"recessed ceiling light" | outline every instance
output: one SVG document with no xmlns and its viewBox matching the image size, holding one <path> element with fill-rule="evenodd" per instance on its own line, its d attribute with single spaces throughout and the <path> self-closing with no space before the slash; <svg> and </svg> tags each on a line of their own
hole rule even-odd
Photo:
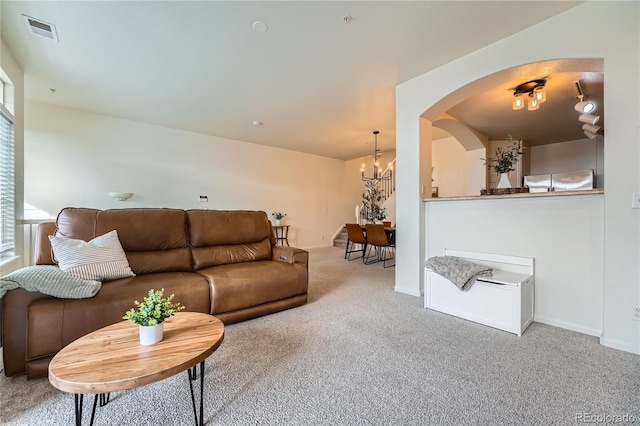
<svg viewBox="0 0 640 426">
<path fill-rule="evenodd" d="M 262 33 L 267 32 L 269 28 L 267 24 L 261 21 L 255 21 L 252 25 L 253 29 L 257 32 L 261 32 Z"/>
<path fill-rule="evenodd" d="M 253 122 L 252 120 L 252 125 L 255 126 L 260 126 L 264 124 L 261 121 L 255 120 Z"/>
</svg>

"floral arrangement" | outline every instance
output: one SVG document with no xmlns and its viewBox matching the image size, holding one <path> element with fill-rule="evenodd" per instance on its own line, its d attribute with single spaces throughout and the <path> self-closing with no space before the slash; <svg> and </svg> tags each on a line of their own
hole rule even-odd
<svg viewBox="0 0 640 426">
<path fill-rule="evenodd" d="M 277 220 L 281 220 L 283 218 L 287 216 L 287 214 L 285 213 L 277 212 L 273 212 L 272 214 L 273 218 Z"/>
<path fill-rule="evenodd" d="M 147 326 L 153 326 L 161 323 L 166 319 L 178 312 L 186 308 L 179 303 L 173 304 L 174 293 L 168 297 L 163 299 L 164 289 L 157 291 L 150 289 L 148 295 L 144 298 L 142 304 L 137 300 L 133 302 L 137 309 L 133 308 L 126 312 L 123 318 L 131 321 L 138 325 Z"/>
<path fill-rule="evenodd" d="M 362 195 L 363 204 L 362 213 L 363 218 L 370 222 L 381 221 L 386 218 L 386 209 L 381 207 L 382 198 L 382 194 L 375 181 L 369 181 L 365 183 L 366 190 Z"/>
<path fill-rule="evenodd" d="M 498 146 L 495 152 L 495 156 L 487 159 L 481 158 L 485 161 L 484 165 L 493 170 L 497 174 L 507 173 L 514 170 L 513 166 L 518 160 L 518 156 L 522 154 L 522 140 L 514 140 L 510 134 L 507 139 L 512 143 L 504 150 Z"/>
</svg>

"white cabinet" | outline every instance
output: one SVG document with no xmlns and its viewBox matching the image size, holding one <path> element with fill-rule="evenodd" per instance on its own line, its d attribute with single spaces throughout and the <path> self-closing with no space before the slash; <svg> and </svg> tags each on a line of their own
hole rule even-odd
<svg viewBox="0 0 640 426">
<path fill-rule="evenodd" d="M 534 312 L 534 259 L 529 258 L 445 249 L 445 255 L 460 257 L 473 262 L 493 267 L 492 277 L 479 277 L 469 290 L 461 291 L 452 282 L 425 267 L 424 307 L 517 334 L 519 337 L 533 320 Z"/>
</svg>

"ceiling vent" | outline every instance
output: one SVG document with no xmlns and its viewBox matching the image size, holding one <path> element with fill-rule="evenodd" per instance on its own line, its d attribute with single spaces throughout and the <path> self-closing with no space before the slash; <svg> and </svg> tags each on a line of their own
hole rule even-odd
<svg viewBox="0 0 640 426">
<path fill-rule="evenodd" d="M 58 41 L 57 31 L 56 30 L 55 25 L 33 18 L 26 15 L 22 15 L 29 30 L 32 34 L 53 40 Z"/>
</svg>

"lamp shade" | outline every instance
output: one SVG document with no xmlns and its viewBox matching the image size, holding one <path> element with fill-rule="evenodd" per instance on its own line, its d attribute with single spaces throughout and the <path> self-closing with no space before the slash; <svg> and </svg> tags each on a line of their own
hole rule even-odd
<svg viewBox="0 0 640 426">
<path fill-rule="evenodd" d="M 539 101 L 534 97 L 536 96 L 530 95 L 528 101 L 528 110 L 531 111 L 539 109 Z"/>
<path fill-rule="evenodd" d="M 594 125 L 598 122 L 600 117 L 590 114 L 581 114 L 579 117 L 579 121 L 585 123 Z"/>
<path fill-rule="evenodd" d="M 526 94 L 516 94 L 518 95 L 514 95 L 512 106 L 513 110 L 519 110 L 523 108 L 524 108 L 526 101 Z"/>
<path fill-rule="evenodd" d="M 576 111 L 583 113 L 589 113 L 595 110 L 595 103 L 590 101 L 581 101 L 583 102 L 578 102 L 574 107 Z"/>
<path fill-rule="evenodd" d="M 533 91 L 533 97 L 539 102 L 537 103 L 542 103 L 546 101 L 546 90 L 544 85 L 540 85 L 540 86 L 535 87 Z"/>
</svg>

